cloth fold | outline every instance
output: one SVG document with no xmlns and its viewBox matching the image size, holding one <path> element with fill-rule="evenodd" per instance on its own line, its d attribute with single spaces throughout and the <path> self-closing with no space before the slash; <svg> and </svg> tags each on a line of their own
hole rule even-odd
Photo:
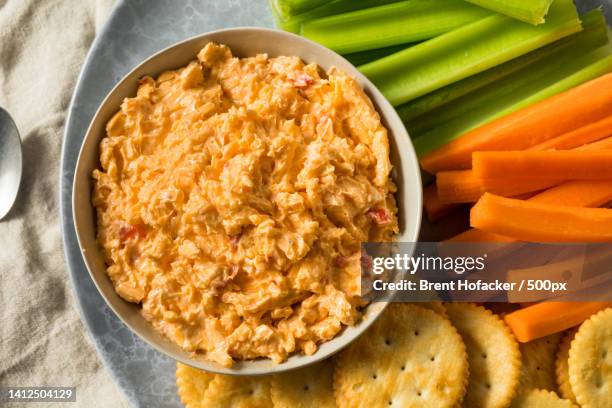
<svg viewBox="0 0 612 408">
<path fill-rule="evenodd" d="M 77 311 L 62 250 L 58 205 L 59 167 L 63 128 L 71 96 L 82 64 L 96 33 L 102 26 L 112 7 L 113 0 L 0 0 L 0 103 L 14 118 L 22 137 L 24 168 L 21 189 L 14 207 L 0 225 L 0 386 L 73 386 L 77 388 L 77 403 L 65 403 L 69 407 L 122 407 L 128 405 L 100 361 Z"/>
</svg>

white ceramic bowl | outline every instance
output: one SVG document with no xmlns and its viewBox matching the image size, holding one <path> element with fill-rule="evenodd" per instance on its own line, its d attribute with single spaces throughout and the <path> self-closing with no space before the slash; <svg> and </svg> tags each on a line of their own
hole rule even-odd
<svg viewBox="0 0 612 408">
<path fill-rule="evenodd" d="M 94 208 L 91 203 L 92 171 L 99 167 L 98 143 L 105 135 L 105 124 L 119 109 L 124 98 L 135 96 L 139 78 L 145 75 L 155 76 L 166 70 L 182 67 L 195 58 L 199 50 L 207 43 L 212 41 L 228 45 L 234 54 L 241 57 L 252 56 L 259 53 L 266 53 L 271 56 L 294 55 L 301 57 L 304 61 L 317 63 L 325 69 L 335 66 L 354 76 L 372 100 L 389 132 L 392 162 L 394 166 L 393 176 L 398 186 L 397 198 L 401 233 L 397 240 L 411 242 L 417 241 L 421 221 L 422 191 L 418 162 L 411 142 L 406 130 L 394 109 L 372 83 L 341 56 L 322 46 L 296 35 L 276 30 L 257 28 L 234 28 L 210 32 L 175 44 L 157 53 L 140 64 L 120 81 L 105 98 L 95 115 L 84 138 L 76 167 L 73 188 L 73 219 L 79 243 L 85 263 L 96 286 L 108 305 L 131 330 L 153 347 L 180 362 L 212 372 L 239 375 L 255 375 L 275 373 L 300 367 L 323 359 L 335 353 L 359 336 L 377 317 L 386 305 L 382 303 L 373 303 L 366 308 L 363 318 L 358 325 L 346 329 L 332 340 L 322 344 L 312 356 L 296 353 L 280 365 L 266 359 L 237 362 L 229 369 L 199 358 L 195 358 L 159 333 L 140 315 L 140 306 L 127 302 L 118 296 L 105 272 L 106 268 L 102 251 L 96 241 L 96 221 Z"/>
</svg>

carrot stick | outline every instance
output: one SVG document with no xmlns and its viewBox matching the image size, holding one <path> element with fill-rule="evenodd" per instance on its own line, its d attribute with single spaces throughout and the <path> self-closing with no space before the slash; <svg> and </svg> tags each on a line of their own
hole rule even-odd
<svg viewBox="0 0 612 408">
<path fill-rule="evenodd" d="M 612 180 L 580 180 L 578 181 L 569 181 L 535 195 L 529 201 L 542 204 L 557 205 L 573 207 L 599 207 L 607 203 L 612 200 Z"/>
<path fill-rule="evenodd" d="M 447 170 L 469 169 L 471 164 L 471 156 L 474 151 L 497 150 L 518 150 L 525 149 L 612 115 L 612 74 L 608 74 L 501 118 L 471 131 L 421 158 L 422 168 L 431 173 Z"/>
<path fill-rule="evenodd" d="M 504 235 L 520 240 L 530 242 L 612 242 L 612 209 L 602 208 L 580 208 L 538 203 L 533 201 L 525 201 L 497 196 L 486 192 L 471 210 L 470 217 L 471 226 L 487 232 Z"/>
<path fill-rule="evenodd" d="M 472 203 L 477 201 L 485 192 L 490 192 L 502 196 L 511 197 L 530 192 L 541 190 L 559 182 L 558 180 L 536 179 L 523 180 L 505 179 L 495 179 L 488 181 L 481 179 L 471 170 L 460 170 L 456 171 L 444 171 L 437 173 L 436 180 L 438 195 L 441 202 L 446 203 Z"/>
<path fill-rule="evenodd" d="M 443 202 L 448 203 L 467 203 L 476 201 L 486 192 L 508 197 L 517 196 L 521 194 L 542 190 L 554 186 L 562 181 L 558 179 L 542 179 L 534 177 L 527 179 L 516 178 L 513 172 L 510 177 L 487 179 L 481 179 L 472 170 L 458 170 L 456 171 L 442 171 L 437 174 L 437 187 L 439 199 Z M 612 149 L 612 136 L 611 137 L 578 147 L 574 150 L 581 151 L 609 150 Z M 608 131 L 612 133 L 612 128 Z"/>
<path fill-rule="evenodd" d="M 433 184 L 426 187 L 423 192 L 423 199 L 424 207 L 428 220 L 432 222 L 435 222 L 451 212 L 458 207 L 458 205 L 445 203 L 440 200 L 437 191 L 436 186 L 437 185 Z"/>
<path fill-rule="evenodd" d="M 612 150 L 612 137 L 610 137 L 585 145 L 578 148 L 575 150 Z"/>
<path fill-rule="evenodd" d="M 471 170 L 461 170 L 457 171 L 444 171 L 436 174 L 436 183 L 438 196 L 441 202 L 452 203 L 452 202 L 461 203 L 468 203 L 477 201 L 486 191 L 482 182 Z"/>
<path fill-rule="evenodd" d="M 599 121 L 582 127 L 576 130 L 564 134 L 531 147 L 527 150 L 540 151 L 552 149 L 559 150 L 566 150 L 576 148 L 594 142 L 612 135 L 612 115 Z"/>
<path fill-rule="evenodd" d="M 594 314 L 602 310 L 612 306 L 611 302 L 542 302 L 510 313 L 505 316 L 505 320 L 519 342 L 525 343 L 535 339 L 557 333 L 580 324 Z"/>
<path fill-rule="evenodd" d="M 495 185 L 504 179 L 508 184 L 513 180 L 519 181 L 519 184 L 528 180 L 543 179 L 556 180 L 571 180 L 612 179 L 612 150 L 586 150 L 578 151 L 501 151 L 473 152 L 473 170 L 476 176 L 482 179 L 487 188 L 489 183 Z"/>
<path fill-rule="evenodd" d="M 499 195 L 510 197 L 551 187 L 559 183 L 559 179 L 552 179 L 548 181 L 531 178 L 527 180 L 522 179 L 512 183 L 514 173 L 510 179 L 502 179 L 482 180 L 471 170 L 457 170 L 455 171 L 444 171 L 437 173 L 436 183 L 439 197 L 442 202 L 449 203 L 463 203 L 476 202 L 486 191 Z M 612 117 L 598 122 L 592 126 L 583 127 L 577 131 L 566 134 L 528 149 L 530 151 L 542 151 L 554 148 L 561 150 L 571 149 L 583 151 L 612 150 L 612 137 L 608 137 L 595 141 L 595 136 L 587 136 L 585 135 L 599 135 L 612 134 Z M 570 141 L 570 135 L 575 135 L 574 142 Z M 589 137 L 592 142 L 587 142 Z M 575 141 L 580 139 L 582 142 Z"/>
<path fill-rule="evenodd" d="M 570 181 L 544 191 L 532 197 L 528 200 L 536 203 L 577 207 L 599 207 L 606 204 L 612 200 L 612 181 L 590 180 L 592 181 Z M 471 229 L 446 240 L 450 242 L 509 242 L 516 241 L 516 239 L 497 234 L 493 234 L 476 229 Z"/>
</svg>

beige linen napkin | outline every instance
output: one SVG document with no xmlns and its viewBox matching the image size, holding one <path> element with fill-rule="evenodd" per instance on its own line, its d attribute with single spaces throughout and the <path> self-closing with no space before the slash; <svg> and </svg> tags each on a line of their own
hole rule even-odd
<svg viewBox="0 0 612 408">
<path fill-rule="evenodd" d="M 24 176 L 18 200 L 7 218 L 0 223 L 0 386 L 77 386 L 77 403 L 66 403 L 67 407 L 115 407 L 128 406 L 102 365 L 79 317 L 69 282 L 67 267 L 63 258 L 58 210 L 58 175 L 63 128 L 71 95 L 80 69 L 93 38 L 111 9 L 113 0 L 0 0 L 0 104 L 13 115 L 21 134 L 24 151 Z"/>
</svg>

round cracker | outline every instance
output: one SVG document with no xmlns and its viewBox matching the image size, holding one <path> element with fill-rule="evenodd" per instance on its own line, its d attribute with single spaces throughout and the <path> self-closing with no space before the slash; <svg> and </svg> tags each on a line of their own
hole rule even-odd
<svg viewBox="0 0 612 408">
<path fill-rule="evenodd" d="M 521 374 L 519 384 L 519 389 L 518 394 L 532 389 L 540 389 L 553 391 L 556 389 L 555 358 L 562 336 L 561 332 L 525 343 L 521 343 L 519 346 L 522 358 Z"/>
<path fill-rule="evenodd" d="M 562 399 L 555 393 L 553 391 L 537 389 L 532 389 L 517 396 L 511 404 L 510 408 L 578 408 L 572 401 L 566 399 Z"/>
<path fill-rule="evenodd" d="M 178 394 L 183 404 L 188 408 L 202 408 L 205 406 L 202 403 L 205 393 L 215 376 L 215 375 L 177 362 L 176 369 L 176 383 L 178 390 Z"/>
<path fill-rule="evenodd" d="M 568 363 L 569 377 L 572 390 L 576 397 L 576 401 L 584 408 L 593 408 L 612 407 L 612 308 L 608 308 L 591 317 L 581 325 L 570 347 Z"/>
<path fill-rule="evenodd" d="M 410 303 L 427 309 L 433 310 L 433 311 L 438 313 L 445 317 L 447 317 L 446 310 L 442 302 L 437 301 L 434 301 L 430 302 L 426 302 Z"/>
<path fill-rule="evenodd" d="M 493 408 L 503 408 L 509 405 L 516 393 L 518 387 L 521 368 L 521 357 L 518 344 L 506 324 L 497 316 L 483 307 L 465 303 L 450 303 L 445 305 L 449 318 L 461 335 L 465 343 L 468 356 L 470 375 L 464 402 L 466 407 Z"/>
<path fill-rule="evenodd" d="M 273 406 L 270 390 L 270 377 L 266 376 L 240 376 L 216 375 L 210 384 L 204 395 L 202 402 L 202 406 L 208 408 L 269 408 Z"/>
<path fill-rule="evenodd" d="M 337 406 L 342 407 L 400 407 L 404 408 L 429 407 L 454 407 L 459 404 L 465 391 L 468 369 L 465 347 L 460 336 L 447 319 L 434 311 L 410 304 L 391 304 L 366 333 L 356 340 L 338 355 L 334 377 L 334 390 Z"/>
<path fill-rule="evenodd" d="M 568 362 L 570 345 L 573 340 L 578 329 L 574 328 L 567 331 L 563 337 L 558 349 L 555 363 L 556 369 L 556 379 L 560 395 L 564 398 L 576 402 L 576 398 L 571 388 L 571 385 L 569 379 Z"/>
<path fill-rule="evenodd" d="M 275 408 L 336 408 L 332 385 L 333 379 L 333 362 L 331 358 L 320 363 L 310 365 L 306 367 L 276 375 L 272 378 L 271 387 L 272 400 Z"/>
</svg>

